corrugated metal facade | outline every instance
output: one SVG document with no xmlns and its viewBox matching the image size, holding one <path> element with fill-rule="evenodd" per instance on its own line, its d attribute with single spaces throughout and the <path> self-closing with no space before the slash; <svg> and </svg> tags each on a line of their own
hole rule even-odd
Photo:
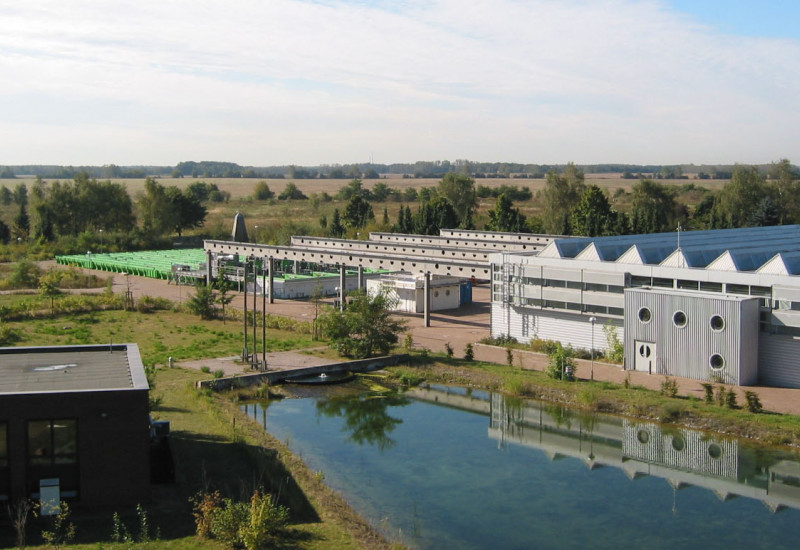
<svg viewBox="0 0 800 550">
<path fill-rule="evenodd" d="M 795 388 L 800 387 L 800 339 L 792 336 L 770 334 L 761 332 L 760 336 L 759 349 L 759 383 L 766 386 L 786 387 Z"/>
<path fill-rule="evenodd" d="M 583 314 L 574 314 L 528 307 L 519 307 L 493 301 L 492 306 L 492 337 L 511 336 L 520 342 L 526 343 L 535 338 L 559 341 L 564 345 L 569 345 L 575 348 L 590 350 L 593 344 L 595 350 L 606 351 L 609 347 L 603 323 L 598 319 L 593 326 L 590 320 L 591 316 Z M 614 321 L 605 321 L 614 324 L 619 341 L 624 341 L 623 327 Z"/>
<path fill-rule="evenodd" d="M 642 344 L 651 344 L 656 355 L 651 372 L 701 380 L 716 381 L 740 385 L 756 385 L 758 378 L 759 299 L 755 298 L 649 288 L 625 289 L 625 363 L 636 367 Z M 714 328 L 713 322 L 722 323 Z"/>
</svg>

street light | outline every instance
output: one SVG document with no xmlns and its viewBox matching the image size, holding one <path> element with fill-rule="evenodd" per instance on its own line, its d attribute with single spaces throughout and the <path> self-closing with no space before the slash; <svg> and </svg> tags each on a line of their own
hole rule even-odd
<svg viewBox="0 0 800 550">
<path fill-rule="evenodd" d="M 103 228 L 99 229 L 100 245 L 100 252 L 103 253 L 104 249 L 103 242 Z"/>
<path fill-rule="evenodd" d="M 254 229 L 254 241 L 257 242 L 258 242 L 258 230 L 259 226 L 255 224 Z"/>
<path fill-rule="evenodd" d="M 592 316 L 589 320 L 591 324 L 591 381 L 594 381 L 593 371 L 594 367 L 594 326 L 596 321 L 597 321 L 596 317 Z"/>
</svg>

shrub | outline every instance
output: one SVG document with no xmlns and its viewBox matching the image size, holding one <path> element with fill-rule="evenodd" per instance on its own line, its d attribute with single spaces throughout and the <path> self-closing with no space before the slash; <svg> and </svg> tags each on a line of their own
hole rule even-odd
<svg viewBox="0 0 800 550">
<path fill-rule="evenodd" d="M 404 347 L 407 353 L 410 353 L 413 349 L 414 344 L 413 339 L 413 337 L 411 333 L 406 333 L 404 340 Z"/>
<path fill-rule="evenodd" d="M 507 347 L 506 350 L 506 362 L 509 367 L 513 366 L 514 356 L 513 350 L 511 347 Z"/>
<path fill-rule="evenodd" d="M 555 349 L 548 354 L 549 360 L 548 366 L 545 371 L 548 376 L 555 379 L 573 381 L 575 380 L 575 375 L 574 350 L 570 347 L 564 347 L 558 342 Z"/>
<path fill-rule="evenodd" d="M 445 349 L 446 355 L 449 359 L 453 357 L 454 355 L 454 351 L 452 347 L 449 342 L 445 344 Z"/>
<path fill-rule="evenodd" d="M 603 326 L 603 330 L 606 336 L 608 346 L 608 350 L 605 355 L 607 360 L 611 362 L 621 364 L 624 359 L 624 346 L 617 333 L 617 328 L 612 323 L 608 322 Z"/>
<path fill-rule="evenodd" d="M 533 338 L 530 343 L 530 349 L 535 352 L 542 353 L 549 355 L 554 352 L 559 344 L 558 342 L 551 340 L 546 340 L 537 338 Z"/>
<path fill-rule="evenodd" d="M 256 490 L 251 497 L 248 521 L 240 527 L 240 536 L 247 550 L 257 550 L 268 547 L 269 541 L 287 525 L 289 514 L 287 508 L 276 504 L 271 494 L 262 494 Z"/>
<path fill-rule="evenodd" d="M 470 362 L 474 360 L 474 351 L 473 346 L 471 343 L 467 343 L 465 347 L 464 354 L 464 360 L 466 361 L 470 361 Z"/>
<path fill-rule="evenodd" d="M 747 406 L 748 410 L 752 413 L 759 413 L 763 412 L 763 407 L 760 401 L 760 399 L 757 393 L 753 391 L 745 391 L 744 393 Z"/>
<path fill-rule="evenodd" d="M 220 369 L 218 369 L 213 372 L 213 376 L 216 380 L 217 379 L 224 377 L 225 373 L 224 370 Z"/>
<path fill-rule="evenodd" d="M 661 395 L 673 398 L 677 396 L 678 392 L 678 385 L 676 381 L 670 377 L 666 377 L 661 383 L 660 392 Z"/>
<path fill-rule="evenodd" d="M 730 388 L 725 394 L 725 406 L 730 409 L 737 408 L 738 404 L 737 403 L 737 395 L 734 389 Z"/>
<path fill-rule="evenodd" d="M 235 548 L 243 546 L 242 532 L 242 526 L 249 521 L 249 507 L 247 503 L 241 502 L 236 502 L 231 499 L 227 498 L 222 500 L 222 506 L 218 507 L 211 512 L 211 532 L 214 537 L 226 543 Z"/>
<path fill-rule="evenodd" d="M 726 391 L 725 387 L 720 385 L 721 386 L 717 386 L 715 394 L 715 401 L 717 405 L 721 407 L 725 406 L 726 398 Z"/>
<path fill-rule="evenodd" d="M 709 383 L 702 383 L 701 385 L 704 391 L 704 400 L 706 404 L 712 404 L 714 401 L 714 394 L 713 385 Z"/>
</svg>

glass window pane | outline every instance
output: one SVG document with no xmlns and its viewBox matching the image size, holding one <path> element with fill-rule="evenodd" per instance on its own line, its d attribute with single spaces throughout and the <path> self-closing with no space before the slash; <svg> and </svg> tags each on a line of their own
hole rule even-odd
<svg viewBox="0 0 800 550">
<path fill-rule="evenodd" d="M 48 420 L 34 420 L 28 422 L 28 451 L 31 463 L 35 465 L 47 464 L 51 464 L 52 451 L 51 432 L 50 427 L 52 423 Z"/>
<path fill-rule="evenodd" d="M 7 444 L 7 423 L 0 423 L 0 466 L 7 466 L 8 449 Z"/>
<path fill-rule="evenodd" d="M 77 450 L 77 424 L 75 420 L 54 420 L 53 425 L 54 455 L 56 459 L 56 463 L 62 464 L 75 462 L 75 457 Z"/>
</svg>

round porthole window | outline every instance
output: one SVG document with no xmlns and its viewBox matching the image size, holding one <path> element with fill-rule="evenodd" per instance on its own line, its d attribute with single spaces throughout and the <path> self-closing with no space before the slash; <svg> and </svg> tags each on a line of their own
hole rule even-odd
<svg viewBox="0 0 800 550">
<path fill-rule="evenodd" d="M 674 450 L 679 452 L 684 450 L 685 446 L 685 441 L 683 437 L 679 435 L 678 436 L 674 436 L 672 439 L 672 446 Z"/>
<path fill-rule="evenodd" d="M 434 292 L 434 297 L 438 297 L 439 296 L 439 292 L 437 291 Z"/>
<path fill-rule="evenodd" d="M 722 449 L 719 445 L 715 444 L 711 444 L 708 449 L 708 452 L 711 458 L 716 459 L 722 458 L 721 457 L 723 453 Z"/>
<path fill-rule="evenodd" d="M 643 323 L 649 323 L 652 317 L 651 311 L 646 307 L 642 307 L 638 312 L 638 316 L 639 320 Z"/>
<path fill-rule="evenodd" d="M 650 435 L 648 434 L 650 433 L 645 430 L 640 430 L 637 434 L 637 438 L 639 442 L 643 444 L 647 444 L 649 441 Z"/>
<path fill-rule="evenodd" d="M 725 326 L 725 322 L 723 318 L 719 315 L 713 315 L 710 320 L 710 327 L 715 331 L 719 331 L 723 330 Z"/>
<path fill-rule="evenodd" d="M 682 311 L 676 311 L 673 316 L 673 322 L 676 327 L 681 328 L 685 327 L 687 323 L 687 318 L 686 314 Z"/>
<path fill-rule="evenodd" d="M 712 354 L 709 360 L 710 367 L 714 370 L 721 370 L 725 366 L 725 362 L 723 357 L 719 354 Z"/>
<path fill-rule="evenodd" d="M 450 291 L 449 289 L 445 291 L 445 294 L 446 296 L 450 296 Z"/>
</svg>

